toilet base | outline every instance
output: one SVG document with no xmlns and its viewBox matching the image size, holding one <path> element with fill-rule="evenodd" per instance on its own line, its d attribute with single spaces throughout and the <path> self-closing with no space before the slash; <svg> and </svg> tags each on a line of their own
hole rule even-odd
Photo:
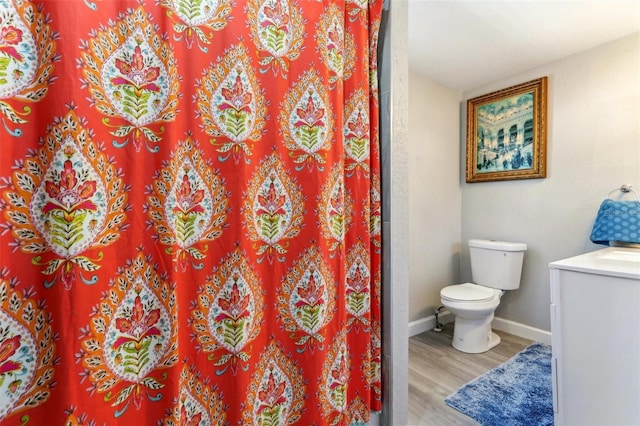
<svg viewBox="0 0 640 426">
<path fill-rule="evenodd" d="M 491 330 L 491 324 L 494 316 L 493 314 L 483 319 L 468 319 L 457 317 L 455 319 L 452 346 L 459 351 L 467 353 L 480 353 L 488 351 L 500 343 L 501 340 L 499 336 Z"/>
</svg>

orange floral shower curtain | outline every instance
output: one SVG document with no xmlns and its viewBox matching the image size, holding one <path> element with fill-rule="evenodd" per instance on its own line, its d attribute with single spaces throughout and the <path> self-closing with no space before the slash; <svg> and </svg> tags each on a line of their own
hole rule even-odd
<svg viewBox="0 0 640 426">
<path fill-rule="evenodd" d="M 376 48 L 383 0 L 341 0 L 92 0 L 0 0 L 0 424 L 5 425 L 286 425 L 362 424 L 381 406 L 380 271 L 380 190 Z"/>
</svg>

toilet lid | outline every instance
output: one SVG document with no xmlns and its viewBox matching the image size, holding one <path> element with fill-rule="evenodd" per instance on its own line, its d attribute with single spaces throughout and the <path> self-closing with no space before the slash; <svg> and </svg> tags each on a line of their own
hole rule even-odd
<svg viewBox="0 0 640 426">
<path fill-rule="evenodd" d="M 441 297 L 454 301 L 482 302 L 492 300 L 496 295 L 496 290 L 471 283 L 465 283 L 463 284 L 448 286 L 441 290 Z"/>
</svg>

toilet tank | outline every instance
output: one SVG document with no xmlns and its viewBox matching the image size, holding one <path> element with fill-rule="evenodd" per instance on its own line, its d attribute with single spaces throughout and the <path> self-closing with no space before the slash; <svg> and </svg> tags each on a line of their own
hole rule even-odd
<svg viewBox="0 0 640 426">
<path fill-rule="evenodd" d="M 502 241 L 473 239 L 468 242 L 470 254 L 472 277 L 474 283 L 497 289 L 506 290 L 511 290 L 519 288 L 522 268 L 523 256 L 527 248 L 526 244 Z"/>
</svg>

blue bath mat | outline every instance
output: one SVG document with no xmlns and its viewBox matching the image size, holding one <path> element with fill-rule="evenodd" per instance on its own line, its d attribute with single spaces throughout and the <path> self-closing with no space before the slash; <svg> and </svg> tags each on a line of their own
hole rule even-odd
<svg viewBox="0 0 640 426">
<path fill-rule="evenodd" d="M 553 426 L 553 415 L 551 365 L 551 346 L 535 342 L 506 362 L 468 383 L 446 398 L 446 404 L 479 422 L 483 426 Z"/>
</svg>

